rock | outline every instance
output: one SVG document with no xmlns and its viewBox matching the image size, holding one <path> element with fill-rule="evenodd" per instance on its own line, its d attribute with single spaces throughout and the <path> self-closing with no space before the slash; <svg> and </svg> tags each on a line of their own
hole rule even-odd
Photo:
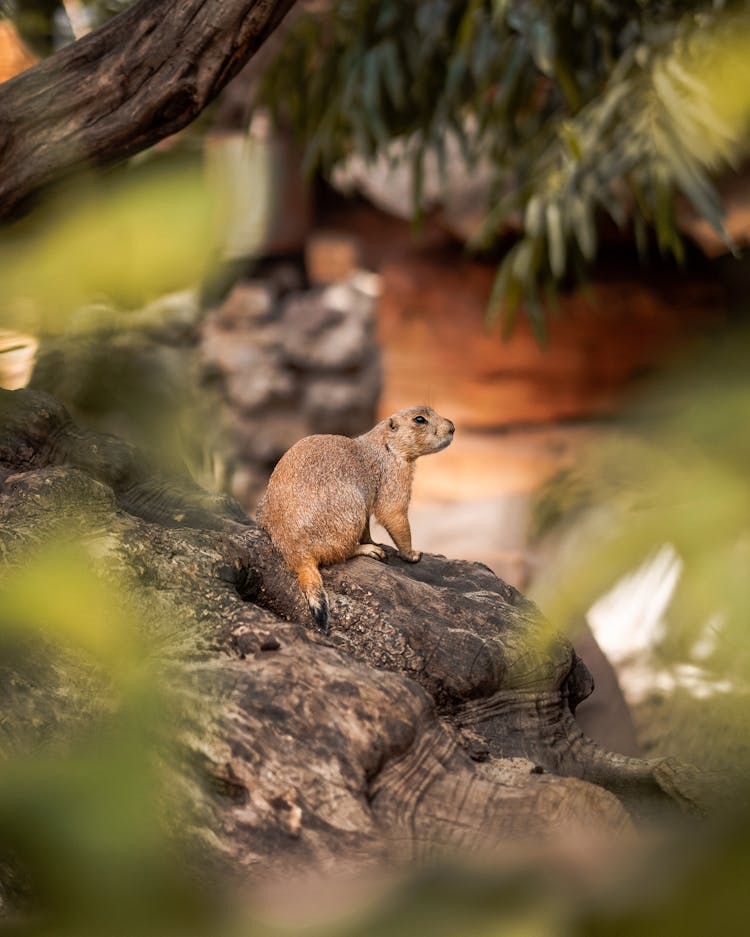
<svg viewBox="0 0 750 937">
<path fill-rule="evenodd" d="M 232 329 L 253 327 L 257 323 L 267 321 L 272 315 L 274 307 L 274 296 L 273 291 L 269 285 L 262 281 L 245 281 L 237 284 L 228 297 L 216 311 L 215 319 L 222 328 Z"/>
<path fill-rule="evenodd" d="M 216 422 L 222 426 L 219 447 L 229 469 L 226 479 L 229 489 L 247 509 L 253 509 L 264 486 L 256 484 L 259 477 L 266 479 L 279 457 L 302 437 L 316 433 L 360 434 L 376 423 L 376 410 L 380 389 L 380 357 L 374 334 L 374 301 L 379 288 L 379 278 L 359 270 L 345 282 L 320 290 L 292 293 L 273 305 L 271 301 L 276 289 L 256 281 L 238 285 L 221 306 L 209 312 L 203 324 L 200 351 L 205 384 L 212 384 L 224 399 Z"/>
<path fill-rule="evenodd" d="M 227 394 L 230 402 L 237 405 L 240 409 L 251 413 L 267 407 L 274 402 L 287 402 L 295 396 L 295 383 L 293 378 L 280 364 L 276 355 L 258 352 L 253 361 L 249 355 L 244 364 L 252 361 L 251 365 L 229 375 L 226 381 Z"/>
<path fill-rule="evenodd" d="M 200 305 L 197 290 L 187 290 L 161 297 L 146 306 L 141 310 L 130 315 L 129 325 L 142 331 L 156 342 L 171 345 L 194 345 L 200 316 Z"/>
<path fill-rule="evenodd" d="M 369 283 L 363 288 L 355 277 L 346 282 L 334 284 L 321 291 L 290 295 L 282 307 L 282 347 L 287 360 L 292 364 L 304 370 L 344 371 L 363 365 L 372 346 L 373 336 L 372 305 L 373 295 L 365 290 L 372 289 Z"/>
<path fill-rule="evenodd" d="M 354 377 L 334 376 L 311 376 L 304 390 L 303 408 L 316 432 L 355 436 L 363 431 L 362 427 L 369 428 L 377 422 L 375 403 L 379 397 L 381 388 L 380 356 L 376 355 L 365 365 L 360 373 Z"/>
<path fill-rule="evenodd" d="M 268 413 L 259 415 L 249 420 L 230 414 L 228 418 L 228 435 L 234 442 L 235 450 L 243 462 L 247 461 L 264 467 L 264 472 L 270 474 L 270 470 L 283 453 L 302 437 L 310 434 L 310 424 L 307 418 L 297 407 L 288 406 L 283 409 L 279 406 Z"/>
<path fill-rule="evenodd" d="M 54 394 L 93 429 L 114 432 L 157 453 L 169 464 L 185 459 L 203 482 L 233 493 L 249 511 L 254 508 L 275 463 L 286 450 L 304 436 L 324 432 L 358 435 L 374 425 L 380 386 L 380 359 L 374 332 L 374 303 L 379 287 L 378 277 L 357 270 L 343 283 L 308 292 L 302 291 L 302 272 L 297 264 L 267 260 L 256 265 L 254 279 L 238 282 L 220 305 L 202 314 L 197 291 L 172 294 L 127 314 L 99 303 L 78 310 L 69 334 L 44 342 L 31 379 L 31 386 Z"/>
<path fill-rule="evenodd" d="M 254 265 L 254 276 L 259 277 L 273 292 L 278 301 L 290 293 L 304 290 L 307 285 L 307 279 L 302 261 L 286 260 L 279 258 L 260 258 Z"/>
<path fill-rule="evenodd" d="M 238 336 L 234 331 L 217 327 L 215 322 L 209 321 L 203 328 L 201 340 L 200 353 L 203 364 L 209 371 L 220 375 L 251 372 L 261 359 L 261 352 L 250 336 Z"/>
<path fill-rule="evenodd" d="M 463 158 L 457 136 L 447 134 L 442 143 L 444 148 L 441 155 L 432 147 L 427 147 L 422 172 L 420 211 L 425 215 L 437 212 L 443 225 L 457 238 L 467 242 L 480 231 L 485 220 L 492 190 L 493 166 L 487 156 L 469 167 Z M 333 185 L 345 194 L 360 193 L 381 210 L 406 221 L 411 221 L 414 215 L 412 159 L 409 154 L 409 144 L 403 138 L 393 142 L 375 160 L 354 155 L 338 166 L 332 176 Z M 514 217 L 507 225 L 504 233 L 519 232 L 521 219 Z"/>
<path fill-rule="evenodd" d="M 346 232 L 326 231 L 315 231 L 308 237 L 305 248 L 305 256 L 306 266 L 311 283 L 318 285 L 329 284 L 345 280 L 361 266 L 361 252 L 358 240 Z"/>
<path fill-rule="evenodd" d="M 228 485 L 229 493 L 241 504 L 256 504 L 260 499 L 267 483 L 267 473 L 260 470 L 254 470 L 245 464 L 241 464 L 231 472 Z"/>
</svg>

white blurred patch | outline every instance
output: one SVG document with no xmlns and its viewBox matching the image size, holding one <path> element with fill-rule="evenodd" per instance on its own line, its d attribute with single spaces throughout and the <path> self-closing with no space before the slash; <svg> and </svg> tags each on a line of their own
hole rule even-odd
<svg viewBox="0 0 750 937">
<path fill-rule="evenodd" d="M 670 695 L 679 689 L 698 699 L 706 699 L 717 694 L 734 692 L 739 688 L 730 680 L 717 678 L 700 664 L 713 654 L 721 637 L 723 618 L 718 612 L 709 619 L 701 635 L 690 650 L 692 661 L 666 664 L 659 658 L 658 649 L 666 634 L 666 614 L 683 570 L 683 561 L 670 544 L 665 544 L 639 567 L 621 578 L 611 590 L 597 600 L 587 613 L 587 619 L 597 641 L 618 671 L 618 678 L 629 704 L 637 704 L 654 692 Z"/>
<path fill-rule="evenodd" d="M 586 615 L 600 645 L 612 662 L 617 664 L 637 654 L 649 651 L 663 639 L 665 632 L 664 614 L 671 600 L 682 571 L 682 561 L 670 545 L 664 545 L 659 551 L 633 572 L 626 575 L 607 593 L 595 602 Z"/>
</svg>

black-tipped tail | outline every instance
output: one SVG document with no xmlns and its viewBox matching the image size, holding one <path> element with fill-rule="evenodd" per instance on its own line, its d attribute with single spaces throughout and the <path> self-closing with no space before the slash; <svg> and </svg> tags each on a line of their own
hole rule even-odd
<svg viewBox="0 0 750 937">
<path fill-rule="evenodd" d="M 329 634 L 329 610 L 328 599 L 323 584 L 322 577 L 315 561 L 309 558 L 296 569 L 300 587 L 308 603 L 313 618 L 318 629 L 324 634 Z"/>
<path fill-rule="evenodd" d="M 322 593 L 309 603 L 312 616 L 318 629 L 325 635 L 329 635 L 329 610 L 327 596 L 324 590 Z"/>
</svg>

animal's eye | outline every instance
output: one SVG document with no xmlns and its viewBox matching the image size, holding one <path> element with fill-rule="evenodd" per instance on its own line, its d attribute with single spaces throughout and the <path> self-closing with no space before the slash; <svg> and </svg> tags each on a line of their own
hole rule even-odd
<svg viewBox="0 0 750 937">
<path fill-rule="evenodd" d="M 423 416 L 419 415 L 413 418 L 413 422 L 420 424 L 426 424 L 428 421 Z"/>
</svg>

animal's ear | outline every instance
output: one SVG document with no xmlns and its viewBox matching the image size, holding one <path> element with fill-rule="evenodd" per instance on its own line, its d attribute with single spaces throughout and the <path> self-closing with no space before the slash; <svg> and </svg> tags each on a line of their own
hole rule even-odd
<svg viewBox="0 0 750 937">
<path fill-rule="evenodd" d="M 390 418 L 389 419 L 389 428 L 394 431 L 397 429 L 397 424 L 393 417 L 392 417 Z"/>
</svg>

